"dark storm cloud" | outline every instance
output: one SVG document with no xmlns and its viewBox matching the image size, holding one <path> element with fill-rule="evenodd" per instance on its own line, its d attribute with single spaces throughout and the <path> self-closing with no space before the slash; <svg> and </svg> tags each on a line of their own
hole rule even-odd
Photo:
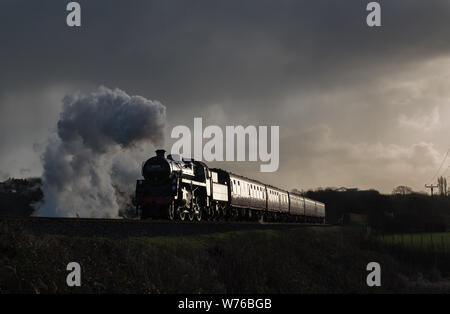
<svg viewBox="0 0 450 314">
<path fill-rule="evenodd" d="M 267 103 L 298 88 L 311 89 L 335 88 L 339 85 L 359 82 L 361 75 L 368 79 L 384 66 L 397 67 L 407 62 L 447 52 L 450 47 L 450 42 L 446 39 L 450 25 L 447 1 L 414 1 L 383 1 L 383 27 L 377 31 L 365 26 L 366 1 L 198 1 L 81 1 L 83 26 L 78 30 L 65 27 L 65 1 L 30 2 L 26 1 L 9 1 L 2 5 L 0 37 L 3 44 L 0 52 L 2 69 L 9 75 L 2 75 L 1 84 L 5 88 L 18 88 L 16 84 L 32 86 L 57 82 L 88 82 L 122 87 L 132 93 L 143 89 L 160 101 L 178 104 L 200 104 L 220 99 L 246 101 L 254 105 Z"/>
<path fill-rule="evenodd" d="M 448 95 L 440 90 L 429 96 L 425 91 L 445 84 L 435 79 L 430 69 L 444 69 L 439 64 L 421 73 L 410 71 L 428 61 L 449 55 L 450 3 L 445 0 L 382 1 L 382 27 L 375 29 L 365 26 L 367 1 L 357 0 L 274 1 L 270 0 L 120 1 L 79 1 L 82 8 L 82 28 L 70 28 L 65 25 L 67 1 L 31 1 L 5 0 L 0 5 L 0 155 L 2 168 L 34 168 L 33 161 L 25 158 L 28 147 L 45 139 L 49 131 L 55 128 L 63 96 L 76 90 L 90 91 L 100 85 L 121 88 L 129 93 L 160 101 L 167 108 L 168 124 L 190 124 L 195 116 L 207 116 L 224 124 L 279 124 L 285 140 L 313 132 L 306 146 L 281 147 L 282 173 L 289 173 L 289 168 L 300 162 L 322 170 L 330 162 L 348 174 L 349 159 L 368 160 L 361 151 L 369 144 L 367 152 L 382 152 L 373 167 L 383 162 L 385 153 L 393 160 L 413 158 L 416 145 L 427 147 L 434 156 L 439 155 L 429 142 L 436 137 L 432 132 L 415 135 L 411 142 L 411 128 L 430 121 L 437 125 L 447 111 L 440 107 Z M 335 174 L 332 184 L 343 178 L 345 182 L 353 182 L 347 175 Z M 313 154 L 323 154 L 329 158 L 318 164 Z M 438 118 L 428 120 L 414 119 L 418 113 Z M 326 184 L 326 176 L 322 176 L 314 184 Z M 324 139 L 322 126 L 332 133 Z M 397 117 L 401 117 L 402 129 L 397 129 Z M 386 187 L 380 180 L 374 183 L 378 188 Z M 407 168 L 401 176 L 405 179 L 411 169 Z M 304 181 L 293 180 L 289 183 L 308 184 Z M 341 148 L 329 146 L 338 142 Z M 426 82 L 416 82 L 424 76 Z"/>
</svg>

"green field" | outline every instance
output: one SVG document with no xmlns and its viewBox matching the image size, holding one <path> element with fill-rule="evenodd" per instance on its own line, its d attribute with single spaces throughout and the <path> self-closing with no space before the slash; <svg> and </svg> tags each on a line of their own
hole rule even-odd
<svg viewBox="0 0 450 314">
<path fill-rule="evenodd" d="M 385 244 L 389 245 L 393 245 L 402 246 L 408 248 L 441 251 L 450 252 L 450 232 L 444 232 L 442 233 L 413 233 L 395 234 L 378 236 L 378 240 Z"/>
</svg>

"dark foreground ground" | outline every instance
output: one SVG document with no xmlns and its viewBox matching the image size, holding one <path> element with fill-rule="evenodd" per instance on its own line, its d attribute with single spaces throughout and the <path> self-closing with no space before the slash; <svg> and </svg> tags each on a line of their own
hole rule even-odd
<svg viewBox="0 0 450 314">
<path fill-rule="evenodd" d="M 69 219 L 22 219 L 0 218 L 0 292 L 6 293 L 337 293 L 410 292 L 449 292 L 450 288 L 444 274 L 431 267 L 415 268 L 382 248 L 372 245 L 365 239 L 364 230 L 353 227 L 327 227 L 288 225 L 268 225 L 239 223 L 205 223 L 199 224 L 181 223 Z M 382 286 L 374 288 L 366 286 L 366 265 L 373 261 L 380 263 L 382 270 Z M 69 288 L 66 283 L 66 267 L 69 262 L 79 262 L 82 270 L 82 287 Z"/>
</svg>

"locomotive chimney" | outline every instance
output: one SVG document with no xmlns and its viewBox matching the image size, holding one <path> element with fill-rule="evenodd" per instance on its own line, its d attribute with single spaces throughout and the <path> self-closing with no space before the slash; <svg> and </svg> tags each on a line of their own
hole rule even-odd
<svg viewBox="0 0 450 314">
<path fill-rule="evenodd" d="M 160 149 L 156 150 L 156 156 L 159 158 L 165 158 L 165 152 L 167 152 L 163 149 Z"/>
</svg>

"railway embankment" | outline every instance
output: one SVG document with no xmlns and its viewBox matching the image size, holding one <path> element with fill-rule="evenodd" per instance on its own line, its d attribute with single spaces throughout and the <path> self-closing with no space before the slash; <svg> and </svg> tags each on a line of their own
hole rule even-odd
<svg viewBox="0 0 450 314">
<path fill-rule="evenodd" d="M 232 228 L 216 227 L 216 232 L 192 232 L 188 234 L 152 234 L 138 236 L 132 233 L 124 237 L 125 231 L 117 231 L 123 236 L 110 236 L 109 234 L 81 232 L 77 235 L 74 229 L 67 233 L 45 232 L 36 227 L 22 226 L 19 220 L 0 220 L 0 292 L 5 293 L 378 293 L 427 291 L 426 285 L 417 286 L 417 281 L 403 273 L 403 263 L 385 251 L 375 249 L 365 242 L 363 230 L 353 227 L 325 227 L 311 226 Z M 382 287 L 368 287 L 366 283 L 367 274 L 366 265 L 374 260 L 382 266 Z M 67 287 L 66 278 L 69 273 L 66 268 L 70 262 L 78 262 L 81 267 L 81 287 Z M 147 227 L 154 227 L 155 223 L 149 223 Z M 446 287 L 433 285 L 433 289 Z M 85 228 L 80 221 L 78 228 Z M 96 228 L 92 223 L 88 228 Z M 98 228 L 107 228 L 101 224 Z"/>
</svg>

